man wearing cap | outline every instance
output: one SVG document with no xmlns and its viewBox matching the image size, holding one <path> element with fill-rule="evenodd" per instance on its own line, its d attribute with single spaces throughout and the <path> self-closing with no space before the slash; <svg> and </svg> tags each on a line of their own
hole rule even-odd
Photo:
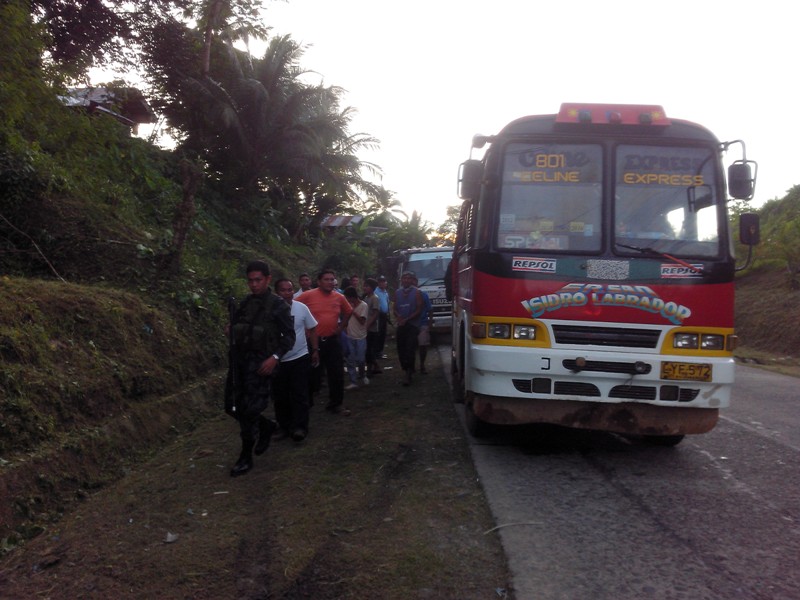
<svg viewBox="0 0 800 600">
<path fill-rule="evenodd" d="M 404 271 L 401 277 L 401 288 L 396 291 L 393 310 L 396 324 L 396 338 L 399 360 L 404 373 L 403 385 L 407 386 L 412 383 L 419 332 L 419 320 L 423 309 L 424 303 L 421 293 L 418 288 L 413 285 L 416 276 L 413 271 Z"/>
</svg>

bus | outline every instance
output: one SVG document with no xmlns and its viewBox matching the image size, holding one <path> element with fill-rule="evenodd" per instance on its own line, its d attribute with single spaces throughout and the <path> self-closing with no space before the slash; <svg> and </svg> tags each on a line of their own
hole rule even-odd
<svg viewBox="0 0 800 600">
<path fill-rule="evenodd" d="M 475 437 L 487 434 L 491 424 L 510 425 L 542 423 L 619 433 L 668 447 L 679 443 L 685 435 L 709 432 L 728 403 L 734 378 L 734 244 L 729 225 L 727 198 L 752 199 L 758 166 L 747 158 L 742 140 L 720 143 L 708 129 L 687 121 L 668 118 L 660 106 L 580 104 L 563 104 L 557 114 L 522 117 L 508 124 L 497 135 L 473 137 L 473 149 L 483 149 L 482 157 L 466 160 L 459 168 L 458 191 L 462 203 L 453 255 L 452 369 L 455 399 L 464 403 L 468 429 Z M 758 216 L 740 215 L 740 241 L 751 246 L 758 241 Z M 731 147 L 740 149 L 742 157 L 729 164 L 726 178 L 722 159 Z"/>
</svg>

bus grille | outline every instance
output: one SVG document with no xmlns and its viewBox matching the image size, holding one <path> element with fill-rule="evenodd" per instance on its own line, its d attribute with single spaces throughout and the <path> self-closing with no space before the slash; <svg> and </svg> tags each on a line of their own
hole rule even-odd
<svg viewBox="0 0 800 600">
<path fill-rule="evenodd" d="M 528 379 L 512 379 L 512 383 L 516 390 L 522 393 L 532 393 L 532 380 Z"/>
<path fill-rule="evenodd" d="M 642 401 L 651 401 L 656 400 L 658 392 L 656 386 L 620 385 L 612 388 L 608 397 L 622 399 Z M 556 395 L 596 397 L 601 396 L 599 388 L 593 384 L 581 382 L 556 381 L 552 392 Z M 533 379 L 512 379 L 512 384 L 517 391 L 528 394 L 537 393 L 551 395 L 551 382 L 550 378 L 535 378 Z M 660 401 L 685 402 L 692 402 L 698 395 L 700 390 L 689 388 L 677 388 L 677 386 L 661 386 Z"/>
<path fill-rule="evenodd" d="M 609 392 L 609 397 L 614 398 L 620 398 L 638 400 L 656 400 L 657 391 L 655 387 L 627 385 L 619 385 L 621 386 L 616 386 Z"/>
<path fill-rule="evenodd" d="M 601 396 L 600 390 L 594 384 L 577 382 L 555 382 L 554 389 L 554 394 L 559 395 L 597 397 Z"/>
<path fill-rule="evenodd" d="M 559 395 L 595 397 L 601 396 L 599 388 L 592 383 L 577 382 L 555 381 L 552 393 Z M 547 378 L 536 378 L 534 379 L 512 379 L 512 383 L 517 391 L 524 393 L 534 393 L 551 394 L 551 380 Z"/>
<path fill-rule="evenodd" d="M 612 346 L 638 348 L 656 348 L 660 335 L 660 330 L 584 326 L 568 325 L 553 325 L 553 333 L 557 344 Z"/>
</svg>

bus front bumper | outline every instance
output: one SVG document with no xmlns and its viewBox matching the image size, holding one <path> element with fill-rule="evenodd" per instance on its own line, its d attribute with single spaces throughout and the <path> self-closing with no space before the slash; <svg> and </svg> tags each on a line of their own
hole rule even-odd
<svg viewBox="0 0 800 600">
<path fill-rule="evenodd" d="M 520 352 L 519 348 L 473 345 L 469 355 L 466 390 L 475 415 L 483 421 L 500 424 L 548 423 L 583 429 L 593 429 L 643 435 L 677 435 L 708 432 L 718 421 L 719 409 L 728 406 L 735 368 L 733 359 L 718 357 L 701 360 L 694 357 L 678 357 L 654 353 L 608 352 L 595 350 L 539 349 Z M 705 381 L 661 379 L 663 361 L 708 364 L 710 377 Z M 641 366 L 644 373 L 618 372 L 627 366 Z M 574 366 L 578 357 L 586 367 L 582 369 Z"/>
<path fill-rule="evenodd" d="M 607 403 L 566 400 L 511 398 L 489 396 L 471 393 L 468 400 L 475 415 L 482 421 L 499 425 L 550 424 L 579 429 L 607 431 L 631 435 L 650 435 L 665 436 L 706 433 L 715 427 L 719 414 L 718 409 L 655 405 L 629 402 Z"/>
</svg>

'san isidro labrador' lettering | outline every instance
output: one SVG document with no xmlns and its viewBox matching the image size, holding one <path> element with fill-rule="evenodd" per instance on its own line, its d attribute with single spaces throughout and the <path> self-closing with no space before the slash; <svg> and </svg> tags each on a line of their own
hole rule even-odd
<svg viewBox="0 0 800 600">
<path fill-rule="evenodd" d="M 543 295 L 522 301 L 523 306 L 535 319 L 548 312 L 556 311 L 562 308 L 583 306 L 589 303 L 598 306 L 633 308 L 660 315 L 671 323 L 678 325 L 691 316 L 691 309 L 672 301 L 666 301 L 658 296 L 650 287 L 639 285 L 592 284 L 570 283 L 555 293 Z"/>
</svg>

